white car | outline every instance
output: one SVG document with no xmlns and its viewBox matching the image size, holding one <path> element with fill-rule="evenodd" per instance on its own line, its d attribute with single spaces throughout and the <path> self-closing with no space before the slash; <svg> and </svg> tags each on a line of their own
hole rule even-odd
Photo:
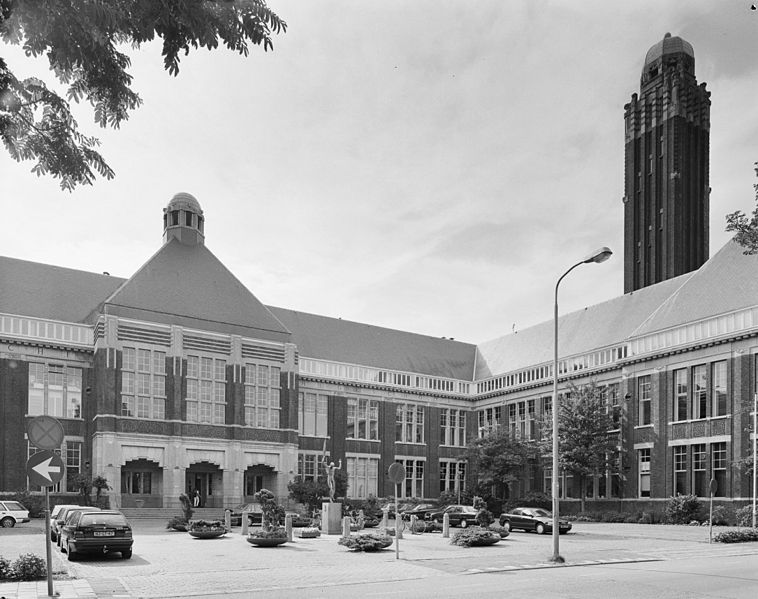
<svg viewBox="0 0 758 599">
<path fill-rule="evenodd" d="M 30 522 L 29 513 L 23 505 L 15 501 L 0 501 L 0 526 L 7 528 L 14 527 L 17 522 Z"/>
</svg>

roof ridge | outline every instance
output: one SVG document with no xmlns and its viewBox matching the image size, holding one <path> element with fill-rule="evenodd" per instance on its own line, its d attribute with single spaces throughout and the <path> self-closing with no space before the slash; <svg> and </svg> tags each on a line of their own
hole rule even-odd
<svg viewBox="0 0 758 599">
<path fill-rule="evenodd" d="M 637 335 L 639 331 L 657 315 L 663 308 L 665 306 L 671 302 L 673 302 L 675 298 L 687 284 L 697 273 L 699 269 L 685 274 L 686 275 L 681 275 L 684 279 L 681 284 L 673 291 L 643 320 L 627 337 L 627 339 L 631 338 Z"/>
</svg>

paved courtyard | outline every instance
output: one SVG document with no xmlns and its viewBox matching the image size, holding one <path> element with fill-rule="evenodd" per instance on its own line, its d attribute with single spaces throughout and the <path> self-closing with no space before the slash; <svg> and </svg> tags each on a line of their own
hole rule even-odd
<svg viewBox="0 0 758 599">
<path fill-rule="evenodd" d="M 708 543 L 708 529 L 704 527 L 616 524 L 579 523 L 570 534 L 561 536 L 561 553 L 566 559 L 565 566 L 555 566 L 549 560 L 552 550 L 551 535 L 515 532 L 494 546 L 479 548 L 462 548 L 453 545 L 439 533 L 412 535 L 405 533 L 397 560 L 394 547 L 372 554 L 350 552 L 338 544 L 339 536 L 325 536 L 315 539 L 298 539 L 277 548 L 258 548 L 247 543 L 237 527 L 223 538 L 212 540 L 197 540 L 184 533 L 165 531 L 163 521 L 136 521 L 134 554 L 131 560 L 123 560 L 117 554 L 71 562 L 54 548 L 55 590 L 63 597 L 132 597 L 161 598 L 209 595 L 248 595 L 258 591 L 301 591 L 305 594 L 323 593 L 331 587 L 473 575 L 478 573 L 529 569 L 586 566 L 596 564 L 727 556 L 758 555 L 758 543 L 726 545 Z M 0 555 L 14 560 L 19 553 L 31 552 L 45 556 L 43 525 L 37 521 L 9 530 L 0 530 Z M 35 583 L 0 583 L 0 597 L 24 599 L 48 596 L 46 580 Z M 714 528 L 714 534 L 725 528 Z"/>
</svg>

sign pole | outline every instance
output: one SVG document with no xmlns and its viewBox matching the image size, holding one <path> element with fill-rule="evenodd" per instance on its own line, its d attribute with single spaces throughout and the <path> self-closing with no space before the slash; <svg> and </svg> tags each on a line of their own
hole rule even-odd
<svg viewBox="0 0 758 599">
<path fill-rule="evenodd" d="M 753 418 L 753 469 L 752 473 L 753 477 L 752 502 L 752 527 L 756 529 L 756 501 L 757 491 L 756 487 L 758 483 L 758 454 L 757 450 L 758 436 L 758 391 L 754 395 Z"/>
<path fill-rule="evenodd" d="M 45 486 L 45 520 L 46 548 L 47 570 L 47 582 L 48 596 L 53 597 L 54 593 L 52 575 L 52 559 L 51 544 L 50 515 L 49 492 L 49 487 Z"/>
<path fill-rule="evenodd" d="M 399 550 L 400 528 L 399 524 L 400 520 L 400 515 L 398 511 L 398 484 L 395 484 L 395 541 L 396 559 L 399 560 Z"/>
</svg>

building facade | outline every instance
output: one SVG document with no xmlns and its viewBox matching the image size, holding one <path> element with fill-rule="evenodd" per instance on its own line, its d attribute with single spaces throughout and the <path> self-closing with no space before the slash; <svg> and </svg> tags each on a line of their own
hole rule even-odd
<svg viewBox="0 0 758 599">
<path fill-rule="evenodd" d="M 625 108 L 625 143 L 624 248 L 625 272 L 624 293 L 630 292 L 697 269 L 707 260 L 709 253 L 708 219 L 709 211 L 709 161 L 710 93 L 705 88 L 705 83 L 698 85 L 695 75 L 695 61 L 692 46 L 683 39 L 666 34 L 663 40 L 654 45 L 647 53 L 642 72 L 639 96 L 636 92 Z"/>
</svg>

